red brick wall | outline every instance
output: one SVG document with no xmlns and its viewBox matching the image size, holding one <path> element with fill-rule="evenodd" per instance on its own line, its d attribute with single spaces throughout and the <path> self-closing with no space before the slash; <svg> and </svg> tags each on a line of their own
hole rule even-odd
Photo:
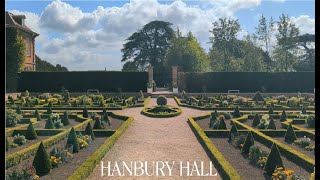
<svg viewBox="0 0 320 180">
<path fill-rule="evenodd" d="M 34 71 L 35 67 L 34 60 L 35 57 L 34 52 L 34 40 L 30 34 L 22 32 L 24 33 L 20 34 L 22 35 L 23 39 L 29 38 L 30 46 L 30 56 L 29 56 L 26 54 L 24 69 L 26 71 Z M 28 47 L 27 45 L 26 47 Z"/>
</svg>

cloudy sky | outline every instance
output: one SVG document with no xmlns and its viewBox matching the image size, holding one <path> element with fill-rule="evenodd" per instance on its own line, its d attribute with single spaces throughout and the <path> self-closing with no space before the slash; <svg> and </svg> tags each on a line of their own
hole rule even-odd
<svg viewBox="0 0 320 180">
<path fill-rule="evenodd" d="M 182 33 L 190 31 L 195 35 L 207 52 L 211 44 L 208 43 L 210 35 L 209 30 L 212 29 L 212 23 L 222 17 L 227 17 L 239 19 L 242 31 L 238 35 L 239 38 L 246 34 L 255 32 L 255 28 L 258 24 L 259 17 L 263 14 L 268 19 L 272 16 L 276 21 L 282 13 L 287 14 L 291 19 L 300 29 L 300 34 L 309 33 L 314 33 L 315 29 L 315 4 L 314 0 L 186 0 L 182 1 L 166 0 L 134 0 L 128 1 L 120 0 L 116 1 L 104 0 L 86 1 L 82 0 L 74 1 L 68 1 L 56 0 L 52 1 L 42 0 L 24 1 L 10 0 L 6 0 L 5 9 L 15 14 L 24 14 L 26 17 L 26 25 L 41 35 L 36 38 L 36 54 L 41 58 L 55 65 L 60 64 L 67 67 L 70 71 L 91 70 L 113 70 L 121 70 L 123 64 L 121 61 L 122 54 L 120 50 L 127 37 L 147 23 L 153 20 L 161 20 L 171 22 L 173 30 L 178 26 Z"/>
</svg>

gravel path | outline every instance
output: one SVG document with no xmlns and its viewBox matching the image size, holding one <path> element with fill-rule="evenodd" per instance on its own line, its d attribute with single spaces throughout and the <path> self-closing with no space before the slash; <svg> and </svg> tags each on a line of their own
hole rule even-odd
<svg viewBox="0 0 320 180">
<path fill-rule="evenodd" d="M 102 160 L 106 168 L 109 160 L 111 163 L 111 173 L 113 169 L 115 162 L 117 162 L 122 173 L 123 173 L 122 161 L 123 161 L 130 166 L 131 161 L 148 161 L 148 173 L 152 175 L 153 169 L 153 162 L 158 161 L 168 161 L 171 166 L 174 161 L 171 178 L 169 175 L 169 171 L 166 165 L 163 171 L 166 176 L 162 176 L 161 172 L 159 170 L 159 176 L 154 175 L 149 177 L 144 174 L 144 176 L 137 177 L 132 176 L 125 170 L 124 172 L 125 176 L 119 177 L 117 171 L 115 171 L 115 177 L 108 176 L 108 169 L 104 169 L 104 176 L 101 176 L 101 164 L 100 162 L 88 178 L 89 179 L 105 179 L 109 178 L 120 179 L 189 179 L 221 179 L 220 176 L 212 177 L 203 177 L 197 176 L 196 170 L 192 171 L 194 162 L 196 162 L 200 172 L 201 161 L 203 161 L 203 174 L 208 173 L 210 168 L 209 164 L 210 160 L 206 153 L 192 131 L 187 122 L 187 117 L 194 116 L 198 116 L 207 112 L 198 110 L 182 107 L 182 114 L 176 117 L 163 119 L 159 118 L 151 118 L 141 115 L 140 112 L 142 108 L 138 107 L 117 111 L 117 113 L 134 117 L 134 121 L 131 125 L 118 140 L 114 146 L 105 156 Z M 185 167 L 188 160 L 190 163 L 190 173 L 193 172 L 192 177 L 187 177 L 187 170 L 184 168 L 180 177 L 180 160 Z M 156 105 L 156 98 L 151 98 L 147 106 L 152 106 Z M 173 98 L 168 98 L 168 105 L 178 106 L 177 105 Z M 212 174 L 217 173 L 216 169 L 212 166 Z M 136 172 L 141 173 L 141 171 Z"/>
</svg>

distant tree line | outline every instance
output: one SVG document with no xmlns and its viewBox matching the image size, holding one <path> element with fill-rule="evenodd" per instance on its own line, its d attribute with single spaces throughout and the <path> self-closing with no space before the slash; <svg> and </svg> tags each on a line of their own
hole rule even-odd
<svg viewBox="0 0 320 180">
<path fill-rule="evenodd" d="M 242 29 L 237 19 L 221 18 L 217 21 L 213 23 L 213 28 L 209 31 L 211 34 L 210 40 L 211 46 L 207 54 L 205 51 L 192 33 L 188 32 L 185 36 L 181 34 L 179 27 L 175 32 L 171 27 L 172 23 L 161 21 L 152 21 L 126 39 L 127 42 L 123 45 L 122 51 L 123 53 L 122 62 L 125 62 L 122 71 L 145 71 L 148 65 L 152 65 L 155 72 L 160 71 L 169 71 L 171 66 L 175 65 L 179 67 L 180 71 L 191 72 L 226 71 L 261 71 L 278 72 L 301 71 L 315 71 L 315 35 L 309 34 L 300 34 L 300 31 L 287 15 L 282 14 L 277 22 L 271 17 L 269 21 L 262 15 L 255 32 L 247 35 L 240 39 L 237 36 Z"/>
<path fill-rule="evenodd" d="M 48 62 L 44 60 L 43 60 L 36 55 L 36 71 L 41 72 L 67 72 L 68 70 L 67 68 L 60 65 L 61 64 L 56 64 L 56 66 L 55 66 Z"/>
</svg>

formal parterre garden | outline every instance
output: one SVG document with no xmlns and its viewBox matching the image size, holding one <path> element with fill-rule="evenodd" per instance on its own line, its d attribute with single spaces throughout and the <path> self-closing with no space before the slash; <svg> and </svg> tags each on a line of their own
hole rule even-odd
<svg viewBox="0 0 320 180">
<path fill-rule="evenodd" d="M 97 164 L 112 146 L 133 120 L 134 118 L 120 115 L 110 110 L 116 110 L 134 107 L 144 106 L 150 97 L 144 97 L 143 93 L 139 92 L 136 96 L 108 96 L 101 94 L 93 94 L 71 97 L 68 91 L 58 94 L 43 93 L 36 96 L 33 96 L 27 91 L 15 98 L 9 96 L 6 105 L 6 128 L 5 133 L 6 137 L 6 179 L 80 179 L 89 175 Z"/>
<path fill-rule="evenodd" d="M 239 95 L 207 97 L 205 96 L 190 96 L 185 93 L 175 99 L 180 106 L 185 106 L 200 109 L 213 109 L 203 116 L 191 117 L 187 120 L 201 143 L 210 155 L 221 176 L 227 179 L 249 179 L 253 178 L 258 179 L 314 179 L 315 175 L 314 169 L 315 165 L 315 122 L 314 99 L 299 94 L 295 97 L 278 96 L 272 97 L 263 97 L 261 93 L 257 92 L 253 97 L 243 97 Z"/>
</svg>

